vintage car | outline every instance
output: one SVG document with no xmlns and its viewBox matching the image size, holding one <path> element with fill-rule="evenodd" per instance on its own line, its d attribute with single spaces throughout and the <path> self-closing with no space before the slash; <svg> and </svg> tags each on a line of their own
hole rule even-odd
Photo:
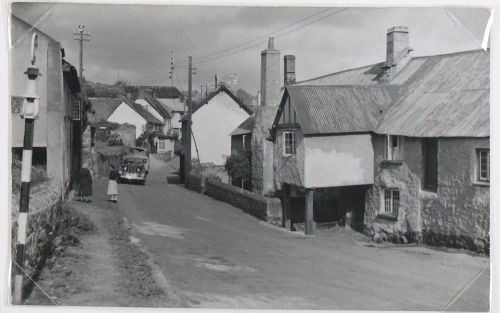
<svg viewBox="0 0 500 313">
<path fill-rule="evenodd" d="M 118 180 L 119 183 L 130 182 L 139 183 L 143 185 L 146 183 L 146 178 L 149 172 L 149 160 L 147 156 L 133 155 L 122 156 L 121 164 L 119 168 L 119 172 L 120 176 Z"/>
</svg>

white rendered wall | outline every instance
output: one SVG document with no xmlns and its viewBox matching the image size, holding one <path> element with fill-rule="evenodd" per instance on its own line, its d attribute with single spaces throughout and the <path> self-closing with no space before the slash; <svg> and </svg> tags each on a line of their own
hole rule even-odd
<svg viewBox="0 0 500 313">
<path fill-rule="evenodd" d="M 108 120 L 109 122 L 113 122 L 121 124 L 126 123 L 134 125 L 136 128 L 136 139 L 140 136 L 146 124 L 146 120 L 139 114 L 128 105 L 124 102 L 122 102 L 109 117 Z"/>
<path fill-rule="evenodd" d="M 231 137 L 228 135 L 250 115 L 244 110 L 229 96 L 225 92 L 221 92 L 193 114 L 192 121 L 192 130 L 199 152 L 200 163 L 212 163 L 216 165 L 224 165 L 227 156 L 231 155 Z M 194 141 L 192 141 L 192 158 L 198 158 Z"/>
<path fill-rule="evenodd" d="M 373 184 L 374 178 L 374 154 L 370 135 L 366 134 L 358 135 L 344 135 L 330 136 L 304 137 L 305 153 L 305 188 L 311 188 L 332 187 L 371 184 Z"/>
</svg>

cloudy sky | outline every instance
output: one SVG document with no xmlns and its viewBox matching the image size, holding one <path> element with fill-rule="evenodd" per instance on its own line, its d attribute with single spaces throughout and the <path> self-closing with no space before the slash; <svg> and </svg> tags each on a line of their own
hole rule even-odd
<svg viewBox="0 0 500 313">
<path fill-rule="evenodd" d="M 84 74 L 88 80 L 112 84 L 119 77 L 133 84 L 158 85 L 169 85 L 170 51 L 174 49 L 176 62 L 175 85 L 184 90 L 187 84 L 187 56 L 191 54 L 197 73 L 194 77 L 194 88 L 214 81 L 214 74 L 237 74 L 239 86 L 254 94 L 259 90 L 260 52 L 266 48 L 267 36 L 275 36 L 275 46 L 283 54 L 295 54 L 297 79 L 302 80 L 353 67 L 375 63 L 385 60 L 386 30 L 392 26 L 403 25 L 408 26 L 410 31 L 410 46 L 414 49 L 413 56 L 448 53 L 467 50 L 479 49 L 490 12 L 483 9 L 406 8 L 346 8 L 234 7 L 125 5 L 30 3 L 15 3 L 12 7 L 13 14 L 32 24 L 62 43 L 68 61 L 78 67 L 78 42 L 73 40 L 73 33 L 80 24 L 91 33 L 90 42 L 84 42 Z"/>
</svg>

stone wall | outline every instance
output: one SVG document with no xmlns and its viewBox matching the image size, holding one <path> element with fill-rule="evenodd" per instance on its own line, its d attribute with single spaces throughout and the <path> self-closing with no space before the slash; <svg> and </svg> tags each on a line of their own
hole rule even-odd
<svg viewBox="0 0 500 313">
<path fill-rule="evenodd" d="M 27 229 L 27 239 L 25 247 L 25 259 L 24 270 L 29 277 L 35 281 L 40 273 L 51 250 L 52 241 L 61 229 L 65 207 L 62 202 L 61 190 L 58 184 L 51 180 L 32 191 L 30 199 L 30 209 L 28 214 Z M 17 195 L 12 197 L 11 218 L 12 223 L 11 230 L 11 256 L 15 257 L 16 253 L 17 231 L 17 216 L 19 208 L 19 200 Z M 23 280 L 24 288 L 27 289 L 25 295 L 33 286 L 30 279 L 25 276 Z M 12 274 L 16 274 L 13 268 Z"/>
<path fill-rule="evenodd" d="M 135 146 L 136 125 L 126 124 L 120 124 L 118 128 L 116 129 L 111 130 L 111 135 L 115 134 L 118 135 L 125 145 L 131 146 Z"/>
<path fill-rule="evenodd" d="M 384 140 L 383 136 L 373 136 L 375 156 L 375 184 L 367 191 L 364 220 L 365 231 L 376 240 L 389 240 L 397 242 L 404 242 L 420 240 L 427 244 L 469 249 L 483 253 L 489 253 L 489 185 L 478 183 L 476 179 L 476 169 L 477 165 L 476 148 L 489 148 L 489 138 L 451 138 L 438 140 L 438 187 L 436 192 L 427 191 L 422 188 L 424 166 L 422 154 L 422 143 L 420 139 L 404 138 L 404 160 L 400 162 L 383 162 Z M 400 189 L 400 202 L 398 215 L 394 217 L 381 215 L 382 191 L 383 187 Z"/>
<path fill-rule="evenodd" d="M 271 127 L 278 108 L 277 106 L 260 106 L 255 111 L 255 124 L 252 130 L 251 148 L 252 152 L 251 161 L 252 159 L 252 187 L 254 192 L 261 194 L 267 194 L 274 191 L 273 151 L 273 143 L 265 139 L 269 138 L 269 130 Z"/>
<path fill-rule="evenodd" d="M 189 177 L 189 181 L 188 188 L 194 191 L 203 193 L 215 199 L 223 201 L 235 206 L 252 215 L 260 219 L 276 225 L 281 225 L 282 215 L 282 208 L 280 199 L 276 198 L 271 198 L 256 194 L 234 186 L 216 181 L 209 178 L 202 178 L 201 176 L 191 174 Z"/>
</svg>

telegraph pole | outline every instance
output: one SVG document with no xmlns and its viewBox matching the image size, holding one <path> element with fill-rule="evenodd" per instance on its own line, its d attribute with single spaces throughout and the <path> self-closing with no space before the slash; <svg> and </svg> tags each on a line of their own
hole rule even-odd
<svg viewBox="0 0 500 313">
<path fill-rule="evenodd" d="M 172 87 L 174 87 L 174 79 L 175 63 L 175 59 L 174 50 L 171 50 L 170 67 L 169 77 L 171 80 Z"/>
<path fill-rule="evenodd" d="M 185 167 L 184 165 L 185 173 L 184 177 L 186 186 L 188 183 L 189 178 L 188 176 L 191 171 L 191 164 L 192 160 L 191 155 L 191 135 L 192 129 L 191 131 L 192 121 L 192 76 L 193 72 L 192 63 L 192 58 L 190 55 L 188 58 L 188 96 L 187 101 L 188 105 L 187 126 L 185 140 Z"/>
<path fill-rule="evenodd" d="M 25 126 L 22 159 L 21 184 L 20 205 L 17 220 L 17 235 L 15 267 L 16 269 L 15 274 L 13 304 L 22 304 L 23 284 L 25 249 L 27 234 L 27 217 L 29 209 L 30 187 L 34 129 L 34 122 L 38 117 L 38 108 L 39 98 L 37 94 L 37 77 L 40 75 L 39 70 L 35 65 L 36 59 L 36 51 L 38 44 L 38 38 L 37 33 L 33 33 L 31 41 L 31 65 L 24 74 L 28 75 L 26 94 L 24 98 L 21 116 L 25 121 Z"/>
<path fill-rule="evenodd" d="M 74 38 L 74 40 L 78 40 L 79 42 L 79 72 L 80 84 L 82 84 L 83 80 L 83 42 L 86 41 L 90 41 L 90 33 L 84 31 L 85 27 L 84 25 L 79 25 L 78 27 L 78 31 L 73 32 Z"/>
</svg>

